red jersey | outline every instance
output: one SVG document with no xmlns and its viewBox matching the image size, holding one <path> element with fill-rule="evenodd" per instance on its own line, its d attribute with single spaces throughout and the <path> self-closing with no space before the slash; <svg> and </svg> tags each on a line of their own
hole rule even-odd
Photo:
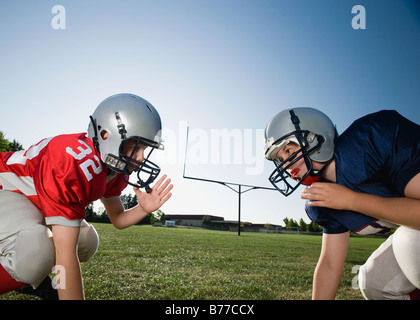
<svg viewBox="0 0 420 320">
<path fill-rule="evenodd" d="M 91 139 L 87 137 L 85 133 L 62 135 L 45 139 L 25 150 L 14 152 L 6 152 L 0 153 L 0 189 L 21 193 L 27 196 L 42 212 L 48 224 L 78 225 L 85 216 L 84 208 L 93 201 L 103 197 L 107 198 L 119 196 L 127 184 L 119 173 L 107 184 L 107 167 L 102 161 L 99 153 L 95 148 Z"/>
</svg>

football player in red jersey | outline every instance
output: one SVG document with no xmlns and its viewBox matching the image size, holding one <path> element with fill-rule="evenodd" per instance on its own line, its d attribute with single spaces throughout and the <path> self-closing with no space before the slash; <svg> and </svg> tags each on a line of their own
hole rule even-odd
<svg viewBox="0 0 420 320">
<path fill-rule="evenodd" d="M 27 150 L 0 153 L 0 294 L 29 285 L 37 288 L 51 271 L 54 265 L 65 271 L 65 276 L 57 286 L 59 299 L 84 299 L 84 293 L 79 261 L 88 261 L 97 250 L 98 238 L 95 229 L 84 221 L 84 208 L 93 201 L 101 199 L 113 225 L 120 229 L 136 224 L 149 214 L 162 206 L 171 196 L 172 183 L 164 174 L 151 188 L 161 169 L 148 159 L 153 149 L 163 149 L 161 137 L 161 119 L 156 109 L 147 101 L 135 95 L 123 93 L 109 97 L 98 106 L 91 117 L 87 133 L 61 135 L 43 140 Z M 128 184 L 133 185 L 139 205 L 125 211 L 119 196 Z M 130 182 L 128 178 L 134 171 L 137 175 L 137 183 Z M 145 153 L 147 149 L 151 150 L 145 158 Z"/>
</svg>

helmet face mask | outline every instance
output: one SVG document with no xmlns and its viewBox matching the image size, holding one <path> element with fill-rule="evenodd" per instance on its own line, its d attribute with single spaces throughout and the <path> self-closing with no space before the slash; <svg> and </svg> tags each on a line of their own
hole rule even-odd
<svg viewBox="0 0 420 320">
<path fill-rule="evenodd" d="M 135 187 L 145 188 L 147 192 L 151 191 L 149 185 L 154 182 L 161 170 L 159 166 L 149 160 L 149 158 L 154 149 L 153 146 L 147 156 L 143 161 L 138 161 L 134 159 L 135 152 L 139 146 L 150 146 L 150 144 L 143 139 L 139 137 L 136 138 L 132 138 L 122 142 L 120 146 L 119 155 L 119 160 L 125 164 L 123 169 L 124 170 L 120 172 L 123 176 L 123 180 L 127 183 Z M 129 140 L 134 140 L 135 142 L 130 155 L 125 154 L 124 149 L 124 144 Z M 132 172 L 136 172 L 138 181 L 136 185 L 132 183 L 124 176 L 129 176 Z"/>
<path fill-rule="evenodd" d="M 312 108 L 292 108 L 284 110 L 278 114 L 268 123 L 265 133 L 266 142 L 265 149 L 265 157 L 275 163 L 275 169 L 269 177 L 270 183 L 280 192 L 285 196 L 287 196 L 294 192 L 300 185 L 309 185 L 319 180 L 328 163 L 332 160 L 333 156 L 335 138 L 337 134 L 335 127 L 329 118 L 321 112 Z M 287 159 L 278 158 L 277 153 L 291 143 L 298 147 Z M 296 177 L 299 171 L 295 172 L 292 167 L 303 159 L 307 171 L 300 178 Z M 314 168 L 313 161 L 325 164 L 317 172 Z"/>
<path fill-rule="evenodd" d="M 122 142 L 120 146 L 119 156 L 112 154 L 108 154 L 105 163 L 112 171 L 122 174 L 123 180 L 130 185 L 139 188 L 145 188 L 148 193 L 150 190 L 150 184 L 153 183 L 160 173 L 161 170 L 159 166 L 153 162 L 148 159 L 155 148 L 151 149 L 146 158 L 142 161 L 138 161 L 133 158 L 136 150 L 139 145 L 145 145 L 143 139 L 139 138 L 134 139 L 135 143 L 133 150 L 129 156 L 124 153 L 124 145 L 127 140 Z M 136 172 L 138 180 L 136 184 L 129 181 L 125 176 L 130 176 L 132 172 Z"/>
<path fill-rule="evenodd" d="M 273 161 L 276 167 L 272 173 L 269 177 L 269 180 L 274 187 L 285 196 L 287 196 L 294 192 L 300 185 L 305 183 L 305 182 L 309 176 L 314 176 L 313 164 L 309 156 L 313 152 L 320 148 L 323 138 L 319 136 L 317 138 L 318 142 L 316 145 L 308 150 L 304 145 L 308 145 L 306 142 L 303 146 L 299 142 L 299 149 L 291 154 L 288 158 L 282 161 L 275 159 Z M 300 160 L 303 159 L 305 163 L 307 170 L 305 174 L 301 178 L 297 178 L 293 177 L 289 169 Z M 307 136 L 309 132 L 305 132 L 303 136 Z M 282 143 L 282 140 L 278 141 Z M 300 140 L 298 137 L 298 141 Z"/>
<path fill-rule="evenodd" d="M 163 149 L 161 134 L 161 122 L 160 117 L 156 109 L 147 101 L 137 96 L 130 94 L 117 94 L 106 99 L 98 106 L 91 117 L 91 122 L 88 129 L 88 137 L 91 138 L 101 155 L 101 159 L 110 170 L 121 174 L 125 182 L 137 188 L 145 188 L 148 193 L 151 190 L 149 185 L 156 179 L 160 172 L 160 167 L 148 159 L 154 149 Z M 141 162 L 135 159 L 136 150 L 140 147 L 151 147 L 149 154 Z M 138 181 L 134 183 L 129 182 L 128 176 L 133 172 L 136 172 Z M 132 148 L 125 152 L 124 147 L 128 141 L 131 143 Z"/>
</svg>

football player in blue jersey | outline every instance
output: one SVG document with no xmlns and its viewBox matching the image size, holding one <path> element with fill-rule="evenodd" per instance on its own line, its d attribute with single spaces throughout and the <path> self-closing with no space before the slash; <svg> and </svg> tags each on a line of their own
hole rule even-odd
<svg viewBox="0 0 420 320">
<path fill-rule="evenodd" d="M 385 110 L 370 114 L 355 121 L 349 128 L 339 135 L 332 121 L 321 111 L 311 108 L 292 108 L 279 112 L 268 124 L 265 131 L 266 144 L 265 157 L 275 163 L 275 169 L 268 179 L 285 196 L 291 195 L 301 184 L 308 187 L 302 190 L 301 198 L 307 200 L 305 208 L 309 218 L 323 227 L 322 251 L 315 270 L 313 284 L 313 299 L 334 299 L 342 274 L 349 241 L 350 232 L 365 234 L 387 233 L 394 228 L 399 227 L 369 258 L 359 271 L 359 286 L 365 299 L 420 299 L 420 126 L 405 118 L 395 111 Z"/>
</svg>

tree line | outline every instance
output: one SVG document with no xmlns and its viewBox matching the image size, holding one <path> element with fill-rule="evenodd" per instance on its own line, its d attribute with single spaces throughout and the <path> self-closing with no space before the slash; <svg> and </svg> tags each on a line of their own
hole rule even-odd
<svg viewBox="0 0 420 320">
<path fill-rule="evenodd" d="M 305 223 L 303 219 L 301 218 L 298 223 L 293 219 L 286 218 L 284 219 L 283 220 L 287 229 L 299 229 L 299 231 L 316 232 L 320 232 L 322 231 L 322 227 L 312 221 L 309 223 Z"/>
<path fill-rule="evenodd" d="M 23 148 L 22 144 L 21 144 L 14 139 L 12 140 L 14 141 L 9 141 L 9 140 L 5 138 L 5 134 L 1 131 L 0 132 L 0 152 L 16 151 L 23 150 Z"/>
</svg>

